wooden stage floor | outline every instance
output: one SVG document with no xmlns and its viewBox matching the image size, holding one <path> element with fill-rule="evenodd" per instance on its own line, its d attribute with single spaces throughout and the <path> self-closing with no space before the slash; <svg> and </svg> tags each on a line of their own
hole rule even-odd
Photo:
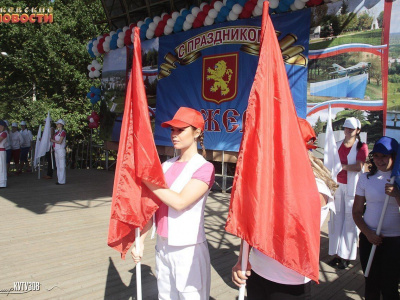
<svg viewBox="0 0 400 300">
<path fill-rule="evenodd" d="M 107 235 L 114 173 L 100 170 L 67 170 L 67 186 L 56 186 L 54 180 L 37 179 L 37 174 L 25 174 L 9 177 L 7 189 L 0 189 L 0 218 L 1 222 L 0 247 L 1 251 L 0 264 L 0 299 L 136 299 L 136 276 L 134 264 L 128 255 L 125 261 L 121 259 L 119 253 L 107 246 Z M 205 215 L 205 223 L 212 264 L 211 300 L 237 299 L 238 291 L 231 282 L 231 268 L 236 262 L 240 243 L 239 239 L 225 232 L 224 227 L 228 210 L 230 194 L 212 192 L 207 203 Z M 363 299 L 363 286 L 364 280 L 358 260 L 348 270 L 336 270 L 326 264 L 329 259 L 328 253 L 327 223 L 321 232 L 320 284 L 312 286 L 312 299 Z M 155 276 L 154 241 L 147 238 L 142 268 L 143 299 L 157 299 L 157 289 Z M 14 287 L 14 282 L 40 282 L 40 290 L 21 294 L 9 293 L 5 292 Z"/>
</svg>

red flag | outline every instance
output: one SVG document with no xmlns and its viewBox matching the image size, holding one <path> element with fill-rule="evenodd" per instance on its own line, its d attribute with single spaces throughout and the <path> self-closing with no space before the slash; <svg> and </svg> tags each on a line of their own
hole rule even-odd
<svg viewBox="0 0 400 300">
<path fill-rule="evenodd" d="M 164 176 L 159 158 L 157 153 L 151 128 L 146 95 L 142 74 L 141 47 L 138 28 L 135 29 L 132 70 L 127 90 L 118 152 L 118 156 L 114 184 L 108 240 L 108 245 L 120 252 L 123 259 L 135 239 L 135 228 L 144 226 L 159 207 L 160 201 L 142 182 L 143 179 L 159 186 L 166 187 Z"/>
<path fill-rule="evenodd" d="M 287 267 L 317 282 L 319 271 L 320 219 L 320 204 L 319 195 L 304 142 L 302 138 L 280 49 L 268 11 L 268 5 L 264 4 L 261 34 L 261 45 L 259 61 L 253 85 L 250 93 L 242 141 L 238 158 L 228 217 L 226 225 L 226 230 L 248 242 L 248 244 Z"/>
</svg>

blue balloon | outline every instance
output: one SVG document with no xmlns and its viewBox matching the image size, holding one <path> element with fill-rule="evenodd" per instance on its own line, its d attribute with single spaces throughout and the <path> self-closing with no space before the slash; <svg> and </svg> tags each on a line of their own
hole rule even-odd
<svg viewBox="0 0 400 300">
<path fill-rule="evenodd" d="M 95 95 L 93 98 L 96 102 L 100 100 L 100 95 Z"/>
<path fill-rule="evenodd" d="M 289 10 L 290 5 L 288 5 L 282 1 L 281 0 L 277 8 L 276 9 L 277 12 L 285 12 Z"/>
<path fill-rule="evenodd" d="M 146 38 L 146 30 L 142 30 L 144 31 L 140 30 L 140 38 L 141 40 L 145 40 Z"/>
<path fill-rule="evenodd" d="M 91 87 L 90 88 L 90 92 L 93 93 L 95 92 L 95 87 L 93 86 Z"/>
<path fill-rule="evenodd" d="M 90 101 L 93 105 L 97 103 L 97 102 L 93 97 Z"/>
<path fill-rule="evenodd" d="M 294 0 L 282 0 L 282 2 L 284 2 L 287 6 L 291 7 L 289 6 L 294 3 Z"/>
<path fill-rule="evenodd" d="M 180 25 L 176 23 L 175 24 L 173 28 L 174 33 L 176 33 L 182 31 L 182 25 Z"/>
<path fill-rule="evenodd" d="M 217 22 L 218 20 L 218 23 L 222 23 L 222 22 L 226 21 L 226 16 L 219 14 L 218 15 L 216 19 Z"/>
<path fill-rule="evenodd" d="M 116 33 L 117 37 L 119 33 L 124 31 L 121 29 L 117 29 Z"/>
<path fill-rule="evenodd" d="M 148 28 L 148 24 L 143 24 L 140 28 L 140 32 L 144 32 L 142 31 L 146 32 Z"/>
<path fill-rule="evenodd" d="M 190 14 L 190 11 L 185 9 L 185 10 L 182 11 L 181 16 L 185 18 L 186 20 L 187 15 Z"/>
<path fill-rule="evenodd" d="M 230 10 L 227 6 L 223 6 L 225 7 L 222 7 L 219 13 L 220 14 L 223 16 L 227 17 L 229 15 L 230 11 Z"/>
<path fill-rule="evenodd" d="M 112 39 L 110 42 L 110 49 L 113 50 L 117 49 L 117 39 Z"/>
<path fill-rule="evenodd" d="M 175 24 L 177 24 L 181 26 L 182 26 L 185 20 L 185 17 L 181 16 L 179 16 L 176 20 Z"/>
<path fill-rule="evenodd" d="M 96 57 L 94 53 L 93 52 L 92 48 L 90 47 L 88 50 L 88 52 L 92 58 L 95 58 Z"/>
<path fill-rule="evenodd" d="M 237 3 L 233 0 L 229 0 L 226 2 L 226 6 L 224 6 L 230 10 L 232 10 L 232 7 Z M 222 11 L 222 8 L 221 9 Z"/>
<path fill-rule="evenodd" d="M 244 7 L 245 3 L 246 5 L 247 0 L 238 0 L 237 3 L 243 7 Z"/>
<path fill-rule="evenodd" d="M 92 97 L 91 98 L 91 93 L 89 91 L 87 94 L 87 98 L 91 99 Z"/>
<path fill-rule="evenodd" d="M 153 19 L 152 18 L 148 18 L 145 22 L 145 24 L 149 25 L 149 24 L 153 22 Z"/>
</svg>

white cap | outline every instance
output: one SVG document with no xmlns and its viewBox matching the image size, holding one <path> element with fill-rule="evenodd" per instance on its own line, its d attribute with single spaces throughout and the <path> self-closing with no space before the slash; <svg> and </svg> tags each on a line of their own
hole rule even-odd
<svg viewBox="0 0 400 300">
<path fill-rule="evenodd" d="M 21 121 L 20 124 L 22 126 L 26 126 L 26 122 L 25 121 Z"/>
<path fill-rule="evenodd" d="M 347 128 L 356 129 L 361 129 L 361 122 L 357 119 L 353 117 L 346 119 L 343 125 L 343 127 Z"/>
<path fill-rule="evenodd" d="M 18 124 L 15 122 L 13 122 L 12 125 L 12 127 L 18 127 Z"/>
<path fill-rule="evenodd" d="M 56 123 L 57 124 L 63 124 L 61 125 L 65 126 L 65 123 L 63 119 L 59 119 Z"/>
</svg>

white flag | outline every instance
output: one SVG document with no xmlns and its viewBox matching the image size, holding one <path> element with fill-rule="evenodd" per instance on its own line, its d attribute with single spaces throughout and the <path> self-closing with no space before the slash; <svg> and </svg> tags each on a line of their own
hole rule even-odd
<svg viewBox="0 0 400 300">
<path fill-rule="evenodd" d="M 38 151 L 38 157 L 41 157 L 45 155 L 50 149 L 51 144 L 50 140 L 51 136 L 51 122 L 50 113 L 48 113 L 46 120 L 45 126 L 43 132 L 39 150 Z"/>
<path fill-rule="evenodd" d="M 40 157 L 38 154 L 40 146 L 41 140 L 41 129 L 42 125 L 40 124 L 37 135 L 36 143 L 35 148 L 35 150 L 34 165 L 35 169 L 39 161 Z"/>
<path fill-rule="evenodd" d="M 332 179 L 337 182 L 337 177 L 338 173 L 342 170 L 342 166 L 340 160 L 337 147 L 332 127 L 331 111 L 331 107 L 329 104 L 328 118 L 326 132 L 325 136 L 324 155 L 324 165 L 331 171 Z"/>
</svg>

